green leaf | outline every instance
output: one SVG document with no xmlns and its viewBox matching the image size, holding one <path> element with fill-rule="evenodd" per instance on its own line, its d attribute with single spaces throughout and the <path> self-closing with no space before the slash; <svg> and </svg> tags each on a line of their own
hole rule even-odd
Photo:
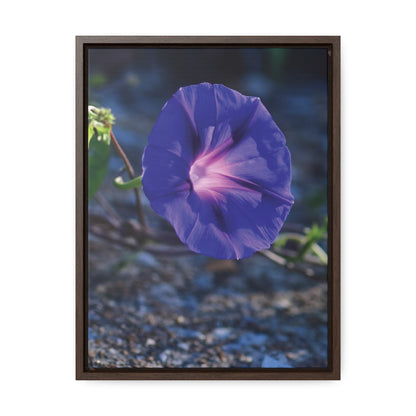
<svg viewBox="0 0 416 416">
<path fill-rule="evenodd" d="M 142 177 L 140 176 L 133 179 L 127 182 L 124 182 L 121 176 L 119 176 L 114 179 L 114 185 L 119 189 L 124 190 L 128 190 L 132 189 L 136 187 L 141 187 L 142 185 Z"/>
<path fill-rule="evenodd" d="M 110 146 L 103 140 L 98 140 L 96 133 L 91 137 L 88 156 L 88 197 L 89 201 L 93 196 L 100 187 L 105 177 L 110 156 Z"/>
<path fill-rule="evenodd" d="M 285 236 L 281 236 L 279 235 L 277 239 L 274 241 L 273 246 L 278 249 L 281 248 L 282 248 L 287 244 L 288 238 Z"/>
<path fill-rule="evenodd" d="M 311 251 L 319 240 L 323 239 L 327 230 L 327 222 L 326 220 L 320 228 L 315 222 L 312 226 L 307 233 L 305 237 L 305 240 L 300 249 L 296 257 L 295 261 L 301 261 L 307 253 Z"/>
<path fill-rule="evenodd" d="M 94 130 L 93 126 L 90 123 L 88 126 L 88 149 L 90 145 L 90 142 L 95 133 Z"/>
<path fill-rule="evenodd" d="M 109 145 L 110 145 L 111 135 L 111 126 L 115 123 L 115 118 L 109 109 L 102 108 L 98 108 L 93 106 L 88 106 L 88 145 L 89 147 L 92 138 L 95 134 L 97 141 L 102 141 Z"/>
<path fill-rule="evenodd" d="M 88 199 L 91 199 L 101 185 L 106 173 L 110 155 L 111 127 L 115 123 L 115 118 L 109 109 L 99 108 L 92 106 L 88 106 L 88 147 L 89 151 L 88 156 Z"/>
</svg>

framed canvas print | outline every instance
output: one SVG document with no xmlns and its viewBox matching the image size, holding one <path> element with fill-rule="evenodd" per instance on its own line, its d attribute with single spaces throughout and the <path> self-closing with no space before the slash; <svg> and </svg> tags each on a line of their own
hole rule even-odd
<svg viewBox="0 0 416 416">
<path fill-rule="evenodd" d="M 77 178 L 76 279 L 76 379 L 340 379 L 340 37 L 76 37 L 76 168 Z"/>
</svg>

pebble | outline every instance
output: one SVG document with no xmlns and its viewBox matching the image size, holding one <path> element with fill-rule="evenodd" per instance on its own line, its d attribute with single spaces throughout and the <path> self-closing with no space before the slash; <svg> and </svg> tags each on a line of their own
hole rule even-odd
<svg viewBox="0 0 416 416">
<path fill-rule="evenodd" d="M 137 256 L 137 260 L 139 263 L 152 268 L 156 268 L 160 267 L 160 264 L 158 260 L 152 254 L 145 252 L 141 251 Z"/>
<path fill-rule="evenodd" d="M 265 355 L 263 359 L 261 367 L 264 368 L 291 368 L 293 367 L 289 362 L 284 354 L 280 353 L 278 354 L 277 354 L 275 358 L 272 357 L 268 355 Z"/>
<path fill-rule="evenodd" d="M 218 338 L 216 339 L 224 340 L 228 338 L 232 333 L 233 332 L 232 328 L 220 327 L 221 328 L 217 328 L 213 331 L 212 332 L 213 337 Z"/>
<path fill-rule="evenodd" d="M 146 341 L 146 345 L 147 347 L 156 345 L 156 341 L 154 339 L 150 338 L 149 337 Z"/>
<path fill-rule="evenodd" d="M 186 351 L 190 350 L 189 349 L 189 344 L 184 342 L 180 342 L 179 344 L 178 342 L 178 347 L 183 350 Z"/>
<path fill-rule="evenodd" d="M 250 363 L 254 360 L 253 359 L 251 356 L 247 356 L 243 354 L 241 356 L 240 354 L 239 361 L 246 363 Z"/>
</svg>

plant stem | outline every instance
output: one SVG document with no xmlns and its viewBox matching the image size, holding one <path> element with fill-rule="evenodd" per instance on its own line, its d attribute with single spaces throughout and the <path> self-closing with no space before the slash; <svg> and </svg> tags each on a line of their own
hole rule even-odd
<svg viewBox="0 0 416 416">
<path fill-rule="evenodd" d="M 119 246 L 131 249 L 135 251 L 140 250 L 146 251 L 153 254 L 164 256 L 170 256 L 193 255 L 194 253 L 189 250 L 185 245 L 166 245 L 162 246 L 153 244 L 149 245 L 142 245 L 132 237 L 115 233 L 111 233 L 105 230 L 102 225 L 97 221 L 99 217 L 95 217 L 95 219 L 89 227 L 89 231 L 94 235 L 106 241 L 110 242 Z M 103 218 L 101 219 L 112 227 L 114 226 L 108 218 Z"/>
<path fill-rule="evenodd" d="M 288 261 L 282 257 L 273 252 L 269 250 L 262 250 L 258 252 L 273 262 L 286 267 L 289 269 L 300 271 L 309 277 L 314 277 L 315 273 L 313 269 L 305 266 Z"/>
<path fill-rule="evenodd" d="M 118 142 L 111 129 L 110 136 L 112 141 L 116 149 L 123 161 L 130 177 L 132 180 L 136 177 L 132 166 L 125 153 Z M 136 204 L 138 217 L 141 224 L 146 231 L 148 229 L 147 224 L 145 218 L 141 201 L 140 191 L 139 188 L 135 187 L 134 190 L 136 198 Z"/>
</svg>

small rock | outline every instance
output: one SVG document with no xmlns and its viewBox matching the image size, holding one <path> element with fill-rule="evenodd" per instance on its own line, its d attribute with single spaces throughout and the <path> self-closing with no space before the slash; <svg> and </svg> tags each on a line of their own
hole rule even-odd
<svg viewBox="0 0 416 416">
<path fill-rule="evenodd" d="M 181 298 L 179 297 L 177 292 L 175 288 L 171 284 L 165 283 L 161 283 L 153 286 L 150 291 L 151 296 L 156 300 L 163 303 L 172 308 L 176 308 L 181 307 L 183 302 Z"/>
<path fill-rule="evenodd" d="M 218 339 L 223 340 L 227 339 L 231 334 L 232 333 L 232 329 L 231 328 L 221 327 L 220 328 L 216 328 L 212 333 L 213 336 Z"/>
<path fill-rule="evenodd" d="M 295 352 L 289 352 L 286 354 L 289 359 L 293 360 L 297 360 L 305 357 L 309 355 L 308 351 L 304 350 L 299 350 Z"/>
<path fill-rule="evenodd" d="M 161 267 L 159 262 L 152 254 L 145 252 L 141 251 L 136 257 L 138 262 L 148 267 L 155 268 Z"/>
<path fill-rule="evenodd" d="M 183 361 L 187 359 L 188 357 L 186 354 L 168 349 L 166 349 L 166 350 L 159 354 L 159 358 L 163 365 L 178 367 L 182 365 Z"/>
<path fill-rule="evenodd" d="M 286 297 L 279 297 L 275 302 L 276 307 L 280 309 L 286 309 L 290 308 L 292 304 L 291 300 Z"/>
<path fill-rule="evenodd" d="M 178 345 L 179 348 L 185 351 L 188 351 L 189 349 L 189 344 L 184 342 L 180 342 Z"/>
<path fill-rule="evenodd" d="M 159 359 L 160 359 L 162 363 L 166 363 L 168 359 L 171 352 L 170 350 L 166 350 L 161 353 L 160 352 Z"/>
<path fill-rule="evenodd" d="M 242 362 L 246 363 L 250 363 L 254 360 L 253 359 L 251 356 L 247 356 L 243 354 L 241 354 L 239 358 L 239 361 Z"/>
<path fill-rule="evenodd" d="M 284 354 L 280 353 L 275 357 L 277 358 L 274 358 L 268 355 L 265 355 L 263 359 L 261 367 L 264 368 L 291 368 L 293 367 L 289 362 Z"/>
<path fill-rule="evenodd" d="M 156 345 L 156 341 L 154 339 L 150 338 L 149 337 L 146 341 L 146 345 L 147 347 Z"/>
</svg>

